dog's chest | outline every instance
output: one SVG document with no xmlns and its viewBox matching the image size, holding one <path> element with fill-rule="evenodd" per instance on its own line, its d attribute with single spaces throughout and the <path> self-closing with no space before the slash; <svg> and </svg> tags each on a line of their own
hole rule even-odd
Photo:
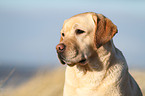
<svg viewBox="0 0 145 96">
<path fill-rule="evenodd" d="M 81 72 L 78 68 L 74 68 L 70 67 L 72 68 L 68 68 L 67 67 L 65 76 L 66 80 L 65 78 L 65 83 L 69 84 L 71 86 L 78 88 L 88 88 L 93 89 L 97 88 L 98 85 L 99 87 L 101 80 L 102 82 L 103 77 L 105 73 L 105 72 L 100 71 L 100 72 L 87 71 L 85 74 L 82 70 Z"/>
<path fill-rule="evenodd" d="M 115 94 L 113 93 L 117 94 L 118 90 L 114 84 L 117 84 L 115 83 L 117 79 L 115 79 L 119 77 L 118 76 L 116 77 L 115 75 L 111 75 L 106 77 L 104 77 L 106 73 L 105 71 L 87 71 L 84 75 L 84 72 L 77 68 L 73 67 L 69 67 L 66 69 L 65 80 L 65 89 L 70 90 L 74 89 L 73 90 L 73 92 L 71 93 L 78 94 L 77 96 L 105 96 L 105 94 L 108 96 L 107 94 Z M 110 92 L 111 92 L 112 90 L 112 93 L 107 93 Z M 69 96 L 68 94 L 67 96 Z M 85 95 L 82 95 L 83 94 Z"/>
</svg>

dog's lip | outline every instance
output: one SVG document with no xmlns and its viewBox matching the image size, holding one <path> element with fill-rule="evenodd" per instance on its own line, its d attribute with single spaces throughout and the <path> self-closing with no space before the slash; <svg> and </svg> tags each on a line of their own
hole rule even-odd
<svg viewBox="0 0 145 96">
<path fill-rule="evenodd" d="M 78 62 L 73 63 L 69 62 L 67 62 L 63 61 L 68 65 L 70 66 L 79 65 L 83 66 L 87 64 L 88 64 L 87 59 L 84 58 L 82 59 Z"/>
<path fill-rule="evenodd" d="M 59 58 L 61 63 L 64 65 L 66 64 L 70 66 L 78 65 L 82 65 L 83 66 L 87 64 L 88 63 L 86 57 L 87 59 L 87 56 L 83 56 L 83 58 L 80 58 L 82 59 L 76 62 L 73 62 L 69 60 L 66 60 L 63 56 L 59 55 L 58 56 Z"/>
<path fill-rule="evenodd" d="M 81 59 L 78 63 L 79 64 L 83 66 L 87 64 L 88 63 L 86 58 Z"/>
<path fill-rule="evenodd" d="M 65 61 L 60 59 L 60 61 L 64 66 L 66 64 Z"/>
</svg>

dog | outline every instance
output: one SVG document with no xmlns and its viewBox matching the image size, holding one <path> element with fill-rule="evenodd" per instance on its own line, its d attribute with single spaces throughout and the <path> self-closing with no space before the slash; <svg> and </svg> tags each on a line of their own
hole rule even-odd
<svg viewBox="0 0 145 96">
<path fill-rule="evenodd" d="M 113 24 L 111 20 L 107 18 L 103 15 L 92 12 L 86 12 L 88 13 L 84 13 L 76 15 L 64 21 L 63 27 L 61 31 L 61 35 L 60 42 L 56 47 L 57 52 L 58 56 L 59 59 L 62 64 L 67 64 L 65 75 L 65 82 L 64 87 L 63 96 L 142 96 L 142 93 L 138 85 L 128 71 L 128 67 L 125 59 L 121 51 L 114 46 L 113 39 L 114 35 L 118 32 L 117 27 L 117 26 Z"/>
</svg>

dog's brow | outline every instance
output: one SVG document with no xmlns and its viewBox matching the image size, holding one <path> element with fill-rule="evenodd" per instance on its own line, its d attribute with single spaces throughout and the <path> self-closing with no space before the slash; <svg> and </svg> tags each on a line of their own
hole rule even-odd
<svg viewBox="0 0 145 96">
<path fill-rule="evenodd" d="M 79 26 L 76 22 L 73 27 L 73 28 L 77 28 Z"/>
</svg>

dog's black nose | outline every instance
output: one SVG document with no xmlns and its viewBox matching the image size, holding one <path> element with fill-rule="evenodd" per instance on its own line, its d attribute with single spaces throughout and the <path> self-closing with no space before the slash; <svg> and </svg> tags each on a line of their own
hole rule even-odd
<svg viewBox="0 0 145 96">
<path fill-rule="evenodd" d="M 65 51 L 65 47 L 67 47 L 62 43 L 61 43 L 57 45 L 56 48 L 57 52 L 64 52 Z"/>
</svg>

